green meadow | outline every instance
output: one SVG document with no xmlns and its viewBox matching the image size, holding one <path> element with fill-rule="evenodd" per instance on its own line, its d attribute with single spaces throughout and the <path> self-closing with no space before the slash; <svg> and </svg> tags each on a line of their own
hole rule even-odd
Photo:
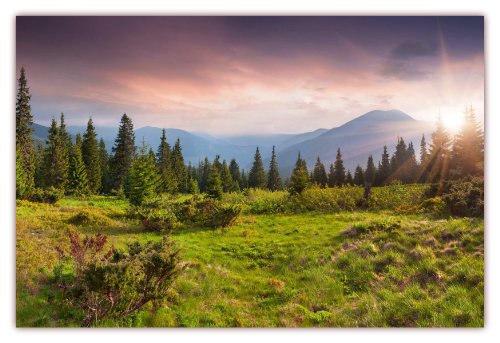
<svg viewBox="0 0 500 343">
<path fill-rule="evenodd" d="M 298 201 L 284 192 L 257 191 L 224 195 L 223 202 L 242 205 L 242 212 L 231 226 L 218 228 L 183 225 L 174 229 L 170 235 L 181 254 L 183 269 L 164 300 L 148 303 L 137 312 L 125 318 L 92 321 L 92 326 L 107 327 L 482 327 L 484 323 L 484 270 L 483 219 L 451 216 L 438 206 L 422 205 L 423 184 L 402 186 L 374 188 L 370 201 L 362 207 L 363 190 L 357 187 L 306 191 Z M 56 269 L 65 268 L 61 251 L 68 251 L 68 229 L 77 230 L 82 236 L 102 233 L 108 237 L 108 242 L 118 250 L 133 242 L 160 241 L 165 233 L 150 231 L 134 216 L 127 200 L 109 196 L 92 196 L 88 198 L 65 197 L 54 204 L 34 203 L 24 200 L 17 200 L 16 264 L 17 268 L 17 327 L 41 327 L 80 326 L 83 314 L 65 300 L 60 289 L 52 280 Z M 179 201 L 191 196 L 184 196 L 171 201 Z"/>
</svg>

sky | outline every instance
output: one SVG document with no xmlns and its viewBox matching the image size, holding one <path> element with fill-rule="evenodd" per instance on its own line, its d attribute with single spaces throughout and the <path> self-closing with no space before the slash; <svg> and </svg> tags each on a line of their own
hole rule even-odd
<svg viewBox="0 0 500 343">
<path fill-rule="evenodd" d="M 435 121 L 439 113 L 450 127 L 460 119 L 465 106 L 473 106 L 481 121 L 484 115 L 484 17 L 195 17 L 47 17 L 19 16 L 16 20 L 16 70 L 25 67 L 32 98 L 32 110 L 35 122 L 46 125 L 63 111 L 68 125 L 85 125 L 90 115 L 97 126 L 117 126 L 122 114 L 127 113 L 133 120 L 135 128 L 150 126 L 182 129 L 218 135 L 296 133 L 338 126 L 371 110 L 399 109 L 419 120 Z"/>
</svg>

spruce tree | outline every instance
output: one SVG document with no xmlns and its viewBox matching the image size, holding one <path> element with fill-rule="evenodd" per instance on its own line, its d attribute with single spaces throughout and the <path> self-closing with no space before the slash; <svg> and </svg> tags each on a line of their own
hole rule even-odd
<svg viewBox="0 0 500 343">
<path fill-rule="evenodd" d="M 235 191 L 235 185 L 230 173 L 228 165 L 227 166 L 226 160 L 223 160 L 222 167 L 221 165 L 220 177 L 222 185 L 223 191 L 224 192 L 226 193 Z"/>
<path fill-rule="evenodd" d="M 358 166 L 356 167 L 353 181 L 354 185 L 361 186 L 365 185 L 364 184 L 364 176 L 362 167 L 360 165 L 356 165 Z"/>
<path fill-rule="evenodd" d="M 187 186 L 187 171 L 186 166 L 184 162 L 184 158 L 182 154 L 182 150 L 179 137 L 176 142 L 172 151 L 171 160 L 171 165 L 174 177 L 177 187 L 176 191 L 182 193 L 186 192 Z"/>
<path fill-rule="evenodd" d="M 334 173 L 335 169 L 333 164 L 330 164 L 328 176 L 328 187 L 331 187 L 329 188 L 335 187 L 335 175 Z"/>
<path fill-rule="evenodd" d="M 272 191 L 275 191 L 280 190 L 283 188 L 283 184 L 281 179 L 277 162 L 276 158 L 275 147 L 276 146 L 273 146 L 271 159 L 269 169 L 268 175 L 267 188 Z"/>
<path fill-rule="evenodd" d="M 425 165 L 429 156 L 427 150 L 427 146 L 424 134 L 422 134 L 422 136 L 420 144 L 420 165 Z"/>
<path fill-rule="evenodd" d="M 199 188 L 198 183 L 193 177 L 189 176 L 188 179 L 186 192 L 189 194 L 197 194 L 200 192 Z"/>
<path fill-rule="evenodd" d="M 202 165 L 202 169 L 200 185 L 200 191 L 203 192 L 207 192 L 208 186 L 208 182 L 210 175 L 211 165 L 207 157 L 206 156 Z"/>
<path fill-rule="evenodd" d="M 364 180 L 366 184 L 372 185 L 374 181 L 376 171 L 372 156 L 371 154 L 368 158 L 367 162 L 367 166 L 364 173 Z"/>
<path fill-rule="evenodd" d="M 405 183 L 412 183 L 416 181 L 418 169 L 418 165 L 417 164 L 415 151 L 412 142 L 410 142 L 408 146 L 407 153 L 407 159 L 404 167 L 405 173 L 403 176 L 402 181 Z"/>
<path fill-rule="evenodd" d="M 109 156 L 106 148 L 104 140 L 101 138 L 99 142 L 99 155 L 101 174 L 101 187 L 100 192 L 105 194 L 109 193 L 111 185 L 110 182 Z"/>
<path fill-rule="evenodd" d="M 215 199 L 221 200 L 223 195 L 222 183 L 219 175 L 220 175 L 216 165 L 213 165 L 210 169 L 208 180 L 207 188 L 206 192 L 208 197 Z"/>
<path fill-rule="evenodd" d="M 384 145 L 382 157 L 381 162 L 376 174 L 376 180 L 375 185 L 380 186 L 385 184 L 390 177 L 391 175 L 391 164 L 388 152 L 387 151 L 387 147 L 388 146 Z"/>
<path fill-rule="evenodd" d="M 238 188 L 242 185 L 242 180 L 240 171 L 239 166 L 235 159 L 233 159 L 230 161 L 229 168 L 232 179 L 237 183 L 239 187 Z"/>
<path fill-rule="evenodd" d="M 144 200 L 155 197 L 157 195 L 157 191 L 160 181 L 159 173 L 153 151 L 150 149 L 149 153 L 146 146 L 143 141 L 143 144 L 138 155 L 134 160 L 129 170 L 127 181 L 128 190 L 127 191 L 129 200 L 132 205 L 141 205 Z"/>
<path fill-rule="evenodd" d="M 266 188 L 267 179 L 262 160 L 258 147 L 257 146 L 252 168 L 251 169 L 248 178 L 248 186 L 252 188 Z"/>
<path fill-rule="evenodd" d="M 16 199 L 22 198 L 25 195 L 26 191 L 26 176 L 22 167 L 21 162 L 21 157 L 19 152 L 17 148 L 16 151 Z"/>
<path fill-rule="evenodd" d="M 33 117 L 31 113 L 31 107 L 30 103 L 31 97 L 27 82 L 24 68 L 22 67 L 20 71 L 20 76 L 18 80 L 18 89 L 16 101 L 16 154 L 19 154 L 19 163 L 20 167 L 23 171 L 24 186 L 25 190 L 24 193 L 29 194 L 34 188 L 34 183 L 36 163 L 35 158 L 35 148 L 33 138 L 32 140 L 33 124 Z"/>
<path fill-rule="evenodd" d="M 35 187 L 44 187 L 45 183 L 45 163 L 44 159 L 45 151 L 44 146 L 42 141 L 38 142 L 35 157 Z"/>
<path fill-rule="evenodd" d="M 347 172 L 346 179 L 346 184 L 351 186 L 354 185 L 353 178 L 351 173 L 349 169 Z"/>
<path fill-rule="evenodd" d="M 343 164 L 342 155 L 340 149 L 341 148 L 338 148 L 334 165 L 334 169 L 333 174 L 334 182 L 336 186 L 340 186 L 344 184 L 345 182 L 346 175 L 345 174 L 345 169 Z"/>
<path fill-rule="evenodd" d="M 110 172 L 112 188 L 114 190 L 121 190 L 124 186 L 126 176 L 134 158 L 136 148 L 135 145 L 135 138 L 132 121 L 125 113 L 121 119 L 117 137 L 114 145 L 112 149 L 112 155 L 110 159 Z"/>
<path fill-rule="evenodd" d="M 101 165 L 99 155 L 99 149 L 98 145 L 97 136 L 93 123 L 92 118 L 90 118 L 87 124 L 87 128 L 83 136 L 82 145 L 82 154 L 83 160 L 86 166 L 89 190 L 93 195 L 99 192 L 101 188 Z"/>
<path fill-rule="evenodd" d="M 453 168 L 453 177 L 461 177 L 475 175 L 482 175 L 484 168 L 484 136 L 482 130 L 476 120 L 474 108 L 470 107 L 465 109 L 464 114 L 464 121 L 461 129 L 457 135 L 453 145 L 451 163 L 451 168 Z"/>
<path fill-rule="evenodd" d="M 244 169 L 242 169 L 241 176 L 241 184 L 240 189 L 247 189 L 249 187 L 248 180 L 248 176 Z"/>
<path fill-rule="evenodd" d="M 300 194 L 308 187 L 309 180 L 306 162 L 301 157 L 299 152 L 297 160 L 290 179 L 289 190 L 290 194 Z"/>
<path fill-rule="evenodd" d="M 325 188 L 327 184 L 328 180 L 324 164 L 323 164 L 318 155 L 316 163 L 314 167 L 312 181 L 321 187 L 321 188 Z"/>
<path fill-rule="evenodd" d="M 160 171 L 160 192 L 165 192 L 172 193 L 177 190 L 177 185 L 172 168 L 172 164 L 171 155 L 172 154 L 170 146 L 167 141 L 166 136 L 166 130 L 162 129 L 162 134 L 158 148 L 157 155 L 158 166 Z"/>
<path fill-rule="evenodd" d="M 451 140 L 448 133 L 443 125 L 443 124 L 439 115 L 437 122 L 435 131 L 431 134 L 431 141 L 429 155 L 429 162 L 426 167 L 425 171 L 428 175 L 427 180 L 429 182 L 444 181 L 448 176 L 448 172 Z"/>
<path fill-rule="evenodd" d="M 71 137 L 67 131 L 65 121 L 64 113 L 61 113 L 60 120 L 59 130 L 59 134 L 64 145 L 67 150 L 68 158 L 69 160 L 69 154 L 70 156 L 72 146 L 72 142 Z"/>
<path fill-rule="evenodd" d="M 68 161 L 66 153 L 66 149 L 59 133 L 56 121 L 53 117 L 52 119 L 51 126 L 49 130 L 46 145 L 44 156 L 45 186 L 49 187 L 53 187 L 64 190 L 65 188 L 68 176 Z"/>
<path fill-rule="evenodd" d="M 69 168 L 69 172 L 68 193 L 75 195 L 87 195 L 89 192 L 88 181 L 86 167 L 83 161 L 82 152 L 82 143 L 80 134 L 77 134 L 75 143 L 72 147 Z"/>
</svg>

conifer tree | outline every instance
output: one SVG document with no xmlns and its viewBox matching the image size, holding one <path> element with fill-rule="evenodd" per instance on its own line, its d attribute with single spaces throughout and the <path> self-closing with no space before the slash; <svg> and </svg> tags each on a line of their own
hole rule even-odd
<svg viewBox="0 0 500 343">
<path fill-rule="evenodd" d="M 21 198 L 25 195 L 26 191 L 26 177 L 23 169 L 21 163 L 21 157 L 19 152 L 17 148 L 16 151 L 16 198 Z"/>
<path fill-rule="evenodd" d="M 474 108 L 470 107 L 465 109 L 464 114 L 464 119 L 462 127 L 456 137 L 453 147 L 451 162 L 451 168 L 453 168 L 453 177 L 461 177 L 475 175 L 482 175 L 484 168 L 484 136 L 482 130 L 476 120 Z"/>
<path fill-rule="evenodd" d="M 90 118 L 87 124 L 87 128 L 83 136 L 82 143 L 82 156 L 86 167 L 87 173 L 89 191 L 93 194 L 98 193 L 101 188 L 101 165 L 99 155 L 99 149 L 98 145 L 97 136 L 93 123 L 92 118 Z"/>
<path fill-rule="evenodd" d="M 35 156 L 35 187 L 44 187 L 45 183 L 45 168 L 44 153 L 45 155 L 43 142 L 39 141 L 41 142 L 38 142 L 36 151 Z"/>
<path fill-rule="evenodd" d="M 219 175 L 220 175 L 216 164 L 215 164 L 210 168 L 207 187 L 207 191 L 206 192 L 208 197 L 215 199 L 221 200 L 223 195 L 222 183 Z"/>
<path fill-rule="evenodd" d="M 242 169 L 241 176 L 241 184 L 240 189 L 245 189 L 249 187 L 248 180 L 248 176 L 244 169 Z"/>
<path fill-rule="evenodd" d="M 87 174 L 86 167 L 83 161 L 82 152 L 82 143 L 80 134 L 77 134 L 75 143 L 72 147 L 69 168 L 69 175 L 68 190 L 70 194 L 79 195 L 87 195 L 89 192 Z"/>
<path fill-rule="evenodd" d="M 171 155 L 172 154 L 170 146 L 167 141 L 166 136 L 166 130 L 162 129 L 162 134 L 158 148 L 157 155 L 158 166 L 160 171 L 160 186 L 159 192 L 165 192 L 172 193 L 177 190 L 177 186 L 176 182 L 172 168 L 172 164 Z"/>
<path fill-rule="evenodd" d="M 189 176 L 188 179 L 186 192 L 189 194 L 198 194 L 199 192 L 199 188 L 198 183 L 193 177 Z"/>
<path fill-rule="evenodd" d="M 237 183 L 239 187 L 238 188 L 242 185 L 242 180 L 240 171 L 239 166 L 235 159 L 233 159 L 230 161 L 229 168 L 232 179 Z"/>
<path fill-rule="evenodd" d="M 252 188 L 266 188 L 267 179 L 262 160 L 258 147 L 257 146 L 252 168 L 251 169 L 248 178 L 248 186 Z"/>
<path fill-rule="evenodd" d="M 411 183 L 416 181 L 416 178 L 418 170 L 415 151 L 412 142 L 410 142 L 408 146 L 407 153 L 407 159 L 404 167 L 405 173 L 402 178 L 403 183 Z"/>
<path fill-rule="evenodd" d="M 217 154 L 216 155 L 212 164 L 212 165 L 218 172 L 220 177 L 222 169 L 222 165 L 220 161 L 220 156 L 221 155 Z"/>
<path fill-rule="evenodd" d="M 133 162 L 129 170 L 129 174 L 127 178 L 127 191 L 129 200 L 132 205 L 141 205 L 145 199 L 154 197 L 156 196 L 160 180 L 159 172 L 157 166 L 154 153 L 151 148 L 148 153 L 146 145 L 143 142 L 139 153 Z"/>
<path fill-rule="evenodd" d="M 207 157 L 206 156 L 202 166 L 202 172 L 200 184 L 200 191 L 203 192 L 207 192 L 208 186 L 208 182 L 210 175 L 211 165 Z"/>
<path fill-rule="evenodd" d="M 345 174 L 345 169 L 343 164 L 342 155 L 340 149 L 341 148 L 338 148 L 334 165 L 334 169 L 333 174 L 334 182 L 336 186 L 340 186 L 344 184 L 346 175 Z"/>
<path fill-rule="evenodd" d="M 420 144 L 420 165 L 425 165 L 429 156 L 427 150 L 427 146 L 424 134 L 422 134 L 422 136 Z"/>
<path fill-rule="evenodd" d="M 334 173 L 335 169 L 333 164 L 330 164 L 328 176 L 328 187 L 332 188 L 335 187 L 335 175 Z"/>
<path fill-rule="evenodd" d="M 275 191 L 280 190 L 283 188 L 283 184 L 281 179 L 277 162 L 276 158 L 275 147 L 276 146 L 273 146 L 271 159 L 269 169 L 267 184 L 267 188 L 272 191 Z"/>
<path fill-rule="evenodd" d="M 66 153 L 66 147 L 63 146 L 64 143 L 59 134 L 56 120 L 52 118 L 51 126 L 49 130 L 46 142 L 46 147 L 44 155 L 45 186 L 49 187 L 53 187 L 63 190 L 65 189 L 68 176 L 68 161 Z"/>
<path fill-rule="evenodd" d="M 184 158 L 182 154 L 182 150 L 179 137 L 176 142 L 172 151 L 171 160 L 171 164 L 175 182 L 176 182 L 178 192 L 182 193 L 186 192 L 187 186 L 187 170 L 184 162 Z"/>
<path fill-rule="evenodd" d="M 30 103 L 31 97 L 27 82 L 24 68 L 22 67 L 20 71 L 20 76 L 18 80 L 18 89 L 16 101 L 16 154 L 19 154 L 19 165 L 23 172 L 24 187 L 25 189 L 24 193 L 30 193 L 34 188 L 34 183 L 36 163 L 35 158 L 35 148 L 33 138 L 32 140 L 33 124 L 33 117 L 31 113 L 31 107 Z"/>
<path fill-rule="evenodd" d="M 70 157 L 71 149 L 72 145 L 72 141 L 70 136 L 66 128 L 64 113 L 61 113 L 60 120 L 59 130 L 59 134 L 63 143 L 63 144 L 67 151 L 68 156 L 68 160 Z"/>
<path fill-rule="evenodd" d="M 101 172 L 101 187 L 100 192 L 105 194 L 109 192 L 111 186 L 110 181 L 109 156 L 107 151 L 106 148 L 104 140 L 101 138 L 99 142 L 99 156 Z"/>
<path fill-rule="evenodd" d="M 360 165 L 356 165 L 358 166 L 356 167 L 353 181 L 354 185 L 361 186 L 365 185 L 364 184 L 364 176 L 362 167 Z"/>
<path fill-rule="evenodd" d="M 437 122 L 435 131 L 431 134 L 431 140 L 428 163 L 425 172 L 428 173 L 428 177 L 427 181 L 433 182 L 445 180 L 448 176 L 449 158 L 451 141 L 448 133 L 443 125 L 443 124 L 439 115 Z"/>
<path fill-rule="evenodd" d="M 110 172 L 112 187 L 113 190 L 118 190 L 124 188 L 125 178 L 134 158 L 136 148 L 135 145 L 135 138 L 132 121 L 125 113 L 121 118 L 119 129 L 115 143 L 112 149 L 112 155 L 110 159 Z"/>
<path fill-rule="evenodd" d="M 366 184 L 372 185 L 374 181 L 376 169 L 374 164 L 372 155 L 371 154 L 368 158 L 367 162 L 367 166 L 364 173 L 364 180 Z"/>
<path fill-rule="evenodd" d="M 352 185 L 350 186 L 354 185 L 353 178 L 351 173 L 349 169 L 347 172 L 346 179 L 346 184 L 348 185 Z"/>
<path fill-rule="evenodd" d="M 220 175 L 223 191 L 224 192 L 233 192 L 235 189 L 235 185 L 230 173 L 229 168 L 225 160 L 224 159 L 221 168 Z"/>
<path fill-rule="evenodd" d="M 391 164 L 388 152 L 387 151 L 387 147 L 388 146 L 384 145 L 380 166 L 377 171 L 376 176 L 376 180 L 375 185 L 380 186 L 385 184 L 390 177 L 391 175 Z"/>
<path fill-rule="evenodd" d="M 318 155 L 316 163 L 314 167 L 312 181 L 321 187 L 321 188 L 325 188 L 327 184 L 328 180 L 324 164 L 323 164 Z"/>
<path fill-rule="evenodd" d="M 300 194 L 308 187 L 309 180 L 306 162 L 301 157 L 299 152 L 297 160 L 290 179 L 289 192 L 292 194 Z"/>
</svg>

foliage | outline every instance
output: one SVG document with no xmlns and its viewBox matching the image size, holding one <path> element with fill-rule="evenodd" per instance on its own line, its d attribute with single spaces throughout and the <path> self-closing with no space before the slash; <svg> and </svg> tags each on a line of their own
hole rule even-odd
<svg viewBox="0 0 500 343">
<path fill-rule="evenodd" d="M 442 196 L 443 199 L 446 203 L 450 210 L 451 214 L 458 216 L 475 216 L 480 217 L 484 216 L 484 179 L 477 177 L 473 177 L 469 178 L 453 181 L 449 181 L 445 187 Z"/>
<path fill-rule="evenodd" d="M 112 155 L 110 159 L 110 173 L 112 184 L 112 189 L 117 190 L 124 187 L 125 179 L 133 160 L 136 148 L 135 147 L 135 136 L 132 121 L 125 113 L 121 118 L 120 124 L 115 142 L 112 148 Z"/>
<path fill-rule="evenodd" d="M 292 194 L 301 194 L 305 190 L 309 183 L 309 179 L 306 161 L 302 159 L 299 153 L 294 169 L 293 169 L 288 190 Z"/>
<path fill-rule="evenodd" d="M 70 304 L 83 310 L 86 314 L 82 321 L 82 326 L 88 326 L 108 318 L 115 319 L 124 318 L 136 312 L 151 301 L 164 301 L 170 289 L 173 282 L 178 276 L 181 270 L 179 252 L 167 237 L 158 242 L 149 242 L 142 244 L 136 241 L 128 244 L 124 251 L 106 249 L 107 237 L 101 234 L 93 236 L 86 236 L 82 239 L 78 233 L 70 231 L 70 255 L 74 262 L 73 277 L 61 275 L 59 267 L 55 271 L 55 281 L 63 289 L 65 297 Z"/>
<path fill-rule="evenodd" d="M 146 199 L 140 206 L 135 209 L 135 213 L 142 221 L 145 228 L 152 231 L 170 232 L 175 228 L 179 227 L 180 223 L 177 219 L 176 215 L 171 205 L 158 199 Z"/>
<path fill-rule="evenodd" d="M 64 195 L 63 191 L 54 187 L 50 187 L 44 189 L 38 188 L 34 189 L 32 193 L 28 196 L 28 200 L 34 202 L 53 204 L 55 203 L 64 196 Z"/>
<path fill-rule="evenodd" d="M 267 180 L 266 175 L 263 164 L 261 155 L 258 146 L 255 153 L 254 161 L 248 177 L 248 183 L 249 187 L 254 188 L 265 188 L 267 184 Z"/>
<path fill-rule="evenodd" d="M 272 191 L 280 190 L 283 188 L 283 184 L 280 176 L 278 164 L 276 159 L 275 146 L 273 146 L 271 159 L 270 163 L 268 176 L 267 183 L 267 189 L 271 190 Z"/>
<path fill-rule="evenodd" d="M 69 174 L 68 193 L 76 195 L 88 195 L 89 191 L 87 174 L 87 170 L 84 163 L 81 151 L 81 139 L 79 134 L 77 134 L 75 145 L 73 146 L 70 159 L 69 170 Z"/>
<path fill-rule="evenodd" d="M 156 195 L 160 178 L 158 174 L 157 166 L 153 155 L 146 152 L 146 146 L 142 146 L 140 153 L 133 162 L 127 178 L 126 190 L 129 200 L 132 205 L 140 205 L 145 199 L 150 198 Z"/>
<path fill-rule="evenodd" d="M 428 186 L 419 184 L 402 185 L 400 182 L 394 182 L 389 185 L 382 187 L 374 187 L 371 189 L 371 193 L 368 199 L 368 208 L 372 210 L 394 210 L 402 206 L 408 206 L 419 205 L 427 196 L 427 190 Z"/>
</svg>

